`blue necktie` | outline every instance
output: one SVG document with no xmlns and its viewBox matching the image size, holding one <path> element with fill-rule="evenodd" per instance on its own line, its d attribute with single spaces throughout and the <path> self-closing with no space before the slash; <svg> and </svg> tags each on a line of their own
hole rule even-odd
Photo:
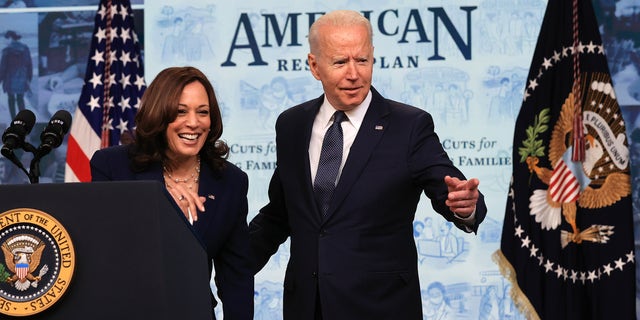
<svg viewBox="0 0 640 320">
<path fill-rule="evenodd" d="M 314 191 L 318 207 L 323 217 L 327 214 L 330 201 L 335 187 L 340 166 L 342 161 L 343 143 L 343 134 L 341 126 L 341 122 L 347 119 L 343 111 L 336 111 L 334 114 L 334 122 L 326 131 L 323 142 L 317 171 L 314 183 Z"/>
</svg>

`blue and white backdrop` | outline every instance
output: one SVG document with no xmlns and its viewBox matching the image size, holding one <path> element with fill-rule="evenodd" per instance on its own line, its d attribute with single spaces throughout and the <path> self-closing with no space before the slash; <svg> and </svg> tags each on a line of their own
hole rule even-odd
<svg viewBox="0 0 640 320">
<path fill-rule="evenodd" d="M 314 18 L 327 11 L 346 8 L 361 11 L 370 19 L 374 28 L 375 61 L 373 84 L 384 96 L 423 108 L 433 115 L 442 144 L 452 160 L 467 176 L 479 178 L 490 211 L 476 236 L 458 231 L 433 211 L 426 200 L 420 204 L 414 223 L 425 319 L 440 319 L 445 310 L 452 318 L 475 319 L 523 319 L 509 299 L 509 284 L 501 275 L 490 255 L 499 247 L 502 223 L 512 165 L 512 141 L 515 118 L 520 107 L 527 74 L 546 5 L 544 0 L 479 0 L 383 1 L 379 0 L 295 1 L 228 1 L 206 0 L 176 1 L 164 0 L 132 1 L 136 14 L 136 27 L 144 49 L 145 78 L 148 84 L 161 69 L 177 65 L 193 65 L 203 70 L 213 83 L 221 103 L 225 128 L 223 137 L 231 147 L 230 160 L 248 173 L 250 179 L 249 202 L 249 219 L 267 202 L 267 186 L 275 165 L 274 123 L 278 114 L 286 108 L 321 95 L 321 86 L 311 75 L 306 64 L 308 27 Z M 14 29 L 24 36 L 21 41 L 30 46 L 35 78 L 27 95 L 27 107 L 36 113 L 38 125 L 33 132 L 38 132 L 56 110 L 65 109 L 73 112 L 82 86 L 98 0 L 52 1 L 0 1 L 0 33 Z M 640 126 L 639 25 L 640 0 L 594 1 L 618 98 L 629 126 L 629 138 L 635 137 L 632 130 Z M 288 246 L 286 242 L 257 276 L 255 289 L 256 319 L 281 319 L 283 274 L 288 260 Z M 43 161 L 41 182 L 63 182 L 66 150 L 64 145 Z M 26 176 L 3 158 L 0 162 L 0 183 L 27 183 Z M 4 130 L 10 121 L 6 94 L 0 91 L 0 129 Z M 632 139 L 632 155 L 639 155 L 640 129 L 637 140 Z M 639 165 L 636 160 L 632 172 L 635 181 Z"/>
</svg>

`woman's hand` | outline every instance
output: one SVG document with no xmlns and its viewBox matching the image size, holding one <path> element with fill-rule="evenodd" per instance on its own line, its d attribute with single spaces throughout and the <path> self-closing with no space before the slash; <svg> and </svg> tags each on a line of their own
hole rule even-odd
<svg viewBox="0 0 640 320">
<path fill-rule="evenodd" d="M 175 201 L 181 209 L 183 213 L 192 225 L 193 222 L 198 220 L 198 212 L 205 212 L 204 203 L 206 200 L 206 198 L 198 195 L 196 191 L 190 189 L 184 184 L 167 182 L 166 185 L 167 189 L 172 196 Z"/>
</svg>

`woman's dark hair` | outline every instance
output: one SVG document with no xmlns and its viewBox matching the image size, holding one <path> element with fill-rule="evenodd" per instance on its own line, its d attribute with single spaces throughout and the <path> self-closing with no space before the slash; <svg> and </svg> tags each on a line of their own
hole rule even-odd
<svg viewBox="0 0 640 320">
<path fill-rule="evenodd" d="M 146 89 L 141 100 L 141 106 L 135 117 L 136 126 L 132 163 L 134 171 L 143 171 L 148 168 L 151 163 L 167 161 L 165 153 L 168 147 L 166 132 L 168 125 L 177 118 L 179 101 L 185 86 L 197 81 L 203 85 L 207 93 L 209 100 L 211 127 L 203 147 L 199 153 L 202 162 L 209 164 L 216 171 L 222 169 L 228 154 L 229 149 L 226 143 L 220 140 L 223 130 L 220 108 L 213 88 L 206 76 L 199 69 L 192 67 L 170 67 L 160 72 Z"/>
</svg>

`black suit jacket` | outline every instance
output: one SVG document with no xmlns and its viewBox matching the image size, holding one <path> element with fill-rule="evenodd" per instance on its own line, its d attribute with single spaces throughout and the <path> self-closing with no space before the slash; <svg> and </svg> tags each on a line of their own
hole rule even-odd
<svg viewBox="0 0 640 320">
<path fill-rule="evenodd" d="M 434 131 L 432 117 L 423 110 L 383 98 L 373 87 L 372 101 L 352 146 L 338 183 L 326 218 L 322 219 L 315 203 L 309 163 L 308 148 L 314 119 L 323 101 L 323 96 L 292 108 L 282 113 L 276 122 L 277 166 L 269 186 L 269 202 L 250 223 L 251 243 L 254 252 L 256 271 L 261 269 L 282 242 L 291 237 L 291 254 L 284 281 L 284 319 L 313 319 L 317 293 L 320 297 L 324 319 L 422 319 L 421 299 L 417 265 L 417 256 L 412 227 L 417 205 L 423 191 L 431 200 L 433 208 L 445 218 L 467 232 L 466 228 L 445 205 L 448 192 L 443 176 L 448 175 L 465 179 L 462 173 L 453 166 Z M 476 221 L 471 228 L 474 232 L 486 214 L 486 207 L 481 194 L 476 209 Z"/>
<path fill-rule="evenodd" d="M 215 267 L 215 278 L 218 294 L 223 303 L 224 319 L 238 319 L 249 320 L 253 318 L 253 301 L 254 287 L 253 272 L 251 266 L 247 220 L 248 206 L 247 202 L 248 180 L 247 175 L 231 163 L 227 163 L 225 169 L 220 172 L 215 172 L 202 161 L 198 194 L 209 198 L 204 203 L 205 211 L 198 214 L 198 221 L 193 224 L 193 228 L 208 253 L 210 269 L 212 260 Z M 164 181 L 161 163 L 156 163 L 144 172 L 133 172 L 130 168 L 130 159 L 127 146 L 118 146 L 96 151 L 90 162 L 93 181 L 128 180 L 149 180 Z M 188 272 L 188 262 L 185 262 L 185 272 Z"/>
</svg>

